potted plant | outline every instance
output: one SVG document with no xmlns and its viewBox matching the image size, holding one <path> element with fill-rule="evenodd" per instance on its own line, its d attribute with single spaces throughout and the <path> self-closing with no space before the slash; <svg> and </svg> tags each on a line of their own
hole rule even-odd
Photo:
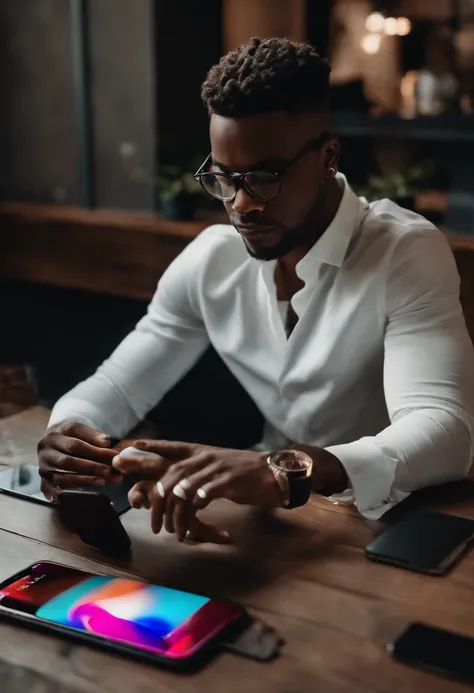
<svg viewBox="0 0 474 693">
<path fill-rule="evenodd" d="M 198 199 L 201 189 L 199 182 L 194 179 L 193 173 L 184 170 L 178 165 L 164 165 L 160 167 L 159 174 L 156 180 L 162 210 L 166 218 L 172 220 L 190 220 L 194 219 L 197 207 Z"/>
<path fill-rule="evenodd" d="M 422 188 L 428 177 L 431 167 L 429 161 L 421 164 L 407 166 L 403 169 L 382 174 L 373 174 L 369 177 L 367 185 L 357 189 L 358 194 L 364 197 L 369 201 L 373 201 L 385 198 L 390 199 L 406 209 L 414 210 L 416 193 Z"/>
</svg>

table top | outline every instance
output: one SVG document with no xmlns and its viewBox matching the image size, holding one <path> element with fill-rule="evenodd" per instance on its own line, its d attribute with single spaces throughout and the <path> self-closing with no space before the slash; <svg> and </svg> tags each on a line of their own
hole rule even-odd
<svg viewBox="0 0 474 693">
<path fill-rule="evenodd" d="M 352 508 L 336 506 L 316 496 L 302 509 L 269 513 L 221 502 L 208 509 L 207 515 L 233 534 L 236 544 L 229 547 L 181 544 L 165 533 L 155 537 L 148 527 L 148 512 L 131 510 L 121 518 L 133 542 L 132 557 L 122 560 L 110 559 L 88 547 L 62 527 L 53 508 L 0 495 L 0 581 L 37 560 L 50 560 L 93 571 L 133 575 L 176 588 L 234 600 L 277 629 L 287 642 L 279 659 L 265 665 L 224 653 L 199 674 L 179 675 L 8 625 L 0 624 L 0 679 L 3 693 L 17 693 L 32 689 L 47 693 L 97 692 L 124 693 L 192 693 L 199 691 L 295 693 L 310 691 L 365 693 L 425 690 L 441 693 L 469 690 L 466 686 L 397 663 L 385 652 L 386 645 L 413 619 L 474 636 L 474 553 L 469 554 L 445 577 L 430 577 L 367 561 L 362 549 L 384 525 L 361 518 Z M 15 464 L 36 459 L 36 443 L 45 429 L 49 411 L 37 407 L 0 422 L 0 464 Z M 392 512 L 390 521 L 414 506 L 432 507 L 467 517 L 474 517 L 474 483 L 470 481 L 420 493 Z"/>
</svg>

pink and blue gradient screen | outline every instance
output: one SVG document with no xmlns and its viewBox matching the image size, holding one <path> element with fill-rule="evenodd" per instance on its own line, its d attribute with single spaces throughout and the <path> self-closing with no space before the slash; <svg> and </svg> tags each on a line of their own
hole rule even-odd
<svg viewBox="0 0 474 693">
<path fill-rule="evenodd" d="M 164 656 L 175 658 L 183 658 L 189 656 L 226 625 L 242 615 L 239 608 L 225 602 L 219 602 L 200 596 L 133 580 L 93 575 L 61 566 L 43 563 L 32 567 L 31 572 L 0 591 L 0 603 L 8 608 L 32 614 L 38 618 Z"/>
</svg>

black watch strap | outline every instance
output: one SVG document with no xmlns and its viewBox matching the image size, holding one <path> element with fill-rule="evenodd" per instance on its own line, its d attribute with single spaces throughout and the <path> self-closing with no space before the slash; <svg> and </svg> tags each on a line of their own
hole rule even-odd
<svg viewBox="0 0 474 693">
<path fill-rule="evenodd" d="M 305 505 L 310 498 L 312 489 L 311 484 L 311 476 L 300 476 L 302 477 L 292 476 L 288 477 L 289 485 L 289 504 L 286 508 L 291 509 Z"/>
</svg>

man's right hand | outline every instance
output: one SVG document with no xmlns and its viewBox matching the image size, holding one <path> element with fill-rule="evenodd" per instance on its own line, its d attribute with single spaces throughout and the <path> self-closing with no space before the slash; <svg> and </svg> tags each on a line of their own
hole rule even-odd
<svg viewBox="0 0 474 693">
<path fill-rule="evenodd" d="M 112 459 L 118 454 L 117 450 L 111 448 L 110 439 L 104 434 L 84 424 L 67 421 L 60 424 L 52 426 L 48 429 L 38 445 L 38 459 L 43 493 L 49 498 L 54 497 L 59 489 L 67 489 L 86 486 L 101 486 L 107 483 L 121 483 L 121 478 L 111 466 Z"/>
</svg>

